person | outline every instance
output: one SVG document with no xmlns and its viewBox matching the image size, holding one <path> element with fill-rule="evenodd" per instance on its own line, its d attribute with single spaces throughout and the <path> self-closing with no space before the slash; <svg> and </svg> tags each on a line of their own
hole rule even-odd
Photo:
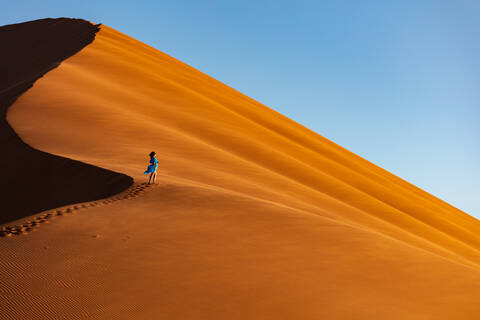
<svg viewBox="0 0 480 320">
<path fill-rule="evenodd" d="M 156 153 L 153 151 L 149 154 L 150 158 L 150 164 L 144 174 L 150 174 L 148 184 L 154 183 L 156 183 L 156 177 L 157 173 L 156 173 L 158 165 L 158 161 L 155 157 Z"/>
</svg>

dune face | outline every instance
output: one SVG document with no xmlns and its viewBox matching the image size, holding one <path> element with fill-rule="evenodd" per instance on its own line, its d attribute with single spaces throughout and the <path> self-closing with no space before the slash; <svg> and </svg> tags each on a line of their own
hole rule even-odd
<svg viewBox="0 0 480 320">
<path fill-rule="evenodd" d="M 128 176 L 62 157 L 36 150 L 22 142 L 5 120 L 7 109 L 20 95 L 31 87 L 36 80 L 93 41 L 98 28 L 87 21 L 70 19 L 45 19 L 25 23 L 5 26 L 0 28 L 0 42 L 2 46 L 0 57 L 2 64 L 0 68 L 0 110 L 2 114 L 2 121 L 0 125 L 0 140 L 4 150 L 0 159 L 0 168 L 1 172 L 0 187 L 2 191 L 2 211 L 0 215 L 0 224 L 20 218 L 46 209 L 58 207 L 70 203 L 81 202 L 106 197 L 124 190 L 133 182 Z M 31 126 L 38 126 L 36 122 Z"/>
<path fill-rule="evenodd" d="M 106 26 L 102 26 L 92 43 L 40 79 L 8 109 L 7 119 L 23 141 L 40 150 L 128 175 L 142 183 L 149 151 L 156 150 L 160 163 L 158 184 L 131 200 L 107 203 L 58 219 L 34 233 L 0 240 L 1 318 L 183 319 L 476 319 L 480 314 L 480 224 L 477 220 L 214 79 L 171 57 Z"/>
</svg>

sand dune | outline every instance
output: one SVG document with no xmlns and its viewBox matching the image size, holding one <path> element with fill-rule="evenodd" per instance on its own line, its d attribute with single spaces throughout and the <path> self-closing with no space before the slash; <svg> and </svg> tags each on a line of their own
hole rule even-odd
<svg viewBox="0 0 480 320">
<path fill-rule="evenodd" d="M 102 25 L 93 42 L 41 78 L 8 109 L 7 120 L 24 142 L 39 150 L 134 177 L 136 185 L 125 192 L 136 196 L 122 202 L 122 194 L 100 203 L 88 202 L 81 205 L 39 213 L 38 218 L 47 221 L 59 210 L 70 210 L 36 232 L 0 239 L 2 318 L 175 319 L 474 319 L 480 315 L 480 244 L 478 220 L 410 184 L 182 62 L 106 26 Z M 158 153 L 160 162 L 159 184 L 138 196 L 147 162 L 147 155 L 152 149 Z M 33 192 L 37 197 L 49 196 L 49 189 L 39 187 Z M 32 217 L 12 222 L 21 225 Z"/>
<path fill-rule="evenodd" d="M 0 215 L 0 224 L 44 210 L 72 203 L 97 199 L 112 195 L 125 189 L 133 182 L 128 176 L 66 158 L 54 155 L 34 149 L 22 142 L 5 120 L 6 111 L 16 98 L 31 87 L 34 82 L 65 59 L 74 54 L 93 41 L 98 27 L 82 20 L 62 19 L 46 19 L 19 24 L 0 27 L 0 42 L 2 46 L 0 53 L 0 109 L 1 113 L 0 132 L 0 141 L 4 150 L 0 159 L 0 188 L 2 192 L 2 211 Z M 40 190 L 48 190 L 48 192 L 37 192 Z"/>
</svg>

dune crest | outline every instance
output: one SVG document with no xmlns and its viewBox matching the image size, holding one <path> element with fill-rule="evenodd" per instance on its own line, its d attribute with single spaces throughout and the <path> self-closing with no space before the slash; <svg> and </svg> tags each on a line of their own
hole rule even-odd
<svg viewBox="0 0 480 320">
<path fill-rule="evenodd" d="M 21 141 L 5 119 L 8 107 L 23 93 L 33 86 L 36 80 L 59 65 L 62 61 L 71 56 L 93 41 L 99 27 L 80 19 L 46 19 L 0 27 L 0 42 L 2 46 L 0 57 L 2 63 L 0 81 L 0 109 L 2 116 L 0 127 L 0 140 L 6 150 L 0 158 L 0 168 L 2 176 L 0 187 L 2 191 L 2 211 L 0 215 L 0 224 L 14 220 L 44 210 L 61 206 L 67 204 L 92 200 L 110 196 L 127 188 L 132 182 L 131 178 L 124 175 L 73 160 L 37 150 Z M 30 124 L 35 127 L 36 123 Z"/>
<path fill-rule="evenodd" d="M 471 319 L 480 313 L 480 244 L 478 220 L 440 200 L 203 73 L 153 48 L 106 26 L 102 25 L 93 42 L 46 75 L 16 101 L 8 111 L 7 119 L 23 141 L 40 150 L 125 174 L 142 183 L 149 151 L 156 150 L 159 160 L 159 185 L 140 197 L 78 212 L 65 219 L 59 219 L 34 234 L 0 241 L 0 251 L 7 260 L 15 258 L 15 263 L 0 263 L 3 274 L 9 274 L 3 290 L 9 294 L 3 305 L 10 314 L 47 318 L 62 317 L 164 319 Z M 29 285 L 18 284 L 19 270 L 33 275 Z M 55 300 L 43 298 L 54 294 Z"/>
</svg>

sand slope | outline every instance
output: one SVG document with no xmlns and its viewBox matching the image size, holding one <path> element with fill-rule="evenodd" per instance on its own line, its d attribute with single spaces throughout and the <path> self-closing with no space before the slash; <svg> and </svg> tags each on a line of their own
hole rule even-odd
<svg viewBox="0 0 480 320">
<path fill-rule="evenodd" d="M 2 193 L 0 224 L 33 214 L 39 211 L 75 202 L 86 201 L 105 197 L 120 192 L 129 186 L 133 181 L 128 176 L 62 157 L 36 150 L 22 142 L 5 120 L 7 109 L 19 95 L 30 88 L 36 80 L 55 67 L 62 61 L 74 54 L 93 41 L 98 27 L 84 20 L 59 18 L 61 19 L 46 19 L 0 27 L 0 42 L 2 46 L 0 53 L 0 140 L 3 150 L 0 160 L 0 189 Z M 37 192 L 42 189 L 49 192 Z"/>
<path fill-rule="evenodd" d="M 58 219 L 34 233 L 0 240 L 3 311 L 0 317 L 16 316 L 41 318 L 136 319 L 473 319 L 480 314 L 479 221 L 251 99 L 175 59 L 103 25 L 94 42 L 50 72 L 15 102 L 8 112 L 7 120 L 26 143 L 41 150 L 126 174 L 141 183 L 149 151 L 156 150 L 160 161 L 159 184 L 140 197 L 95 207 Z"/>
</svg>

